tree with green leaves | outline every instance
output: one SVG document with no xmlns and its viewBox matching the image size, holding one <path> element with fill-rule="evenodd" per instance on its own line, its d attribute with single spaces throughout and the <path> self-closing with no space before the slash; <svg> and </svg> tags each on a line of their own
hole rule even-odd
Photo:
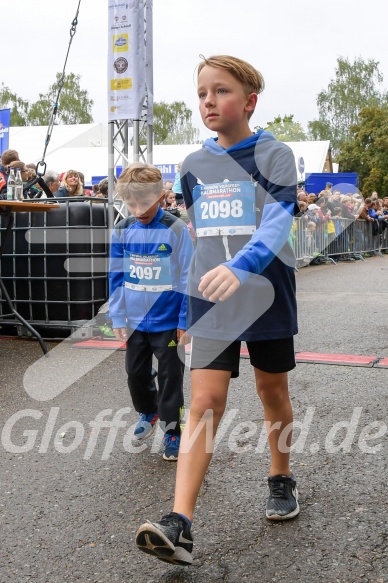
<svg viewBox="0 0 388 583">
<path fill-rule="evenodd" d="M 367 107 L 362 109 L 359 114 L 357 123 L 350 128 L 350 135 L 347 141 L 342 144 L 338 158 L 341 172 L 358 172 L 361 192 L 368 195 L 375 190 L 381 195 L 388 195 L 388 105 L 381 107 Z"/>
<path fill-rule="evenodd" d="M 61 72 L 56 74 L 56 82 L 50 86 L 47 94 L 39 94 L 39 98 L 34 104 L 19 97 L 3 84 L 0 90 L 0 108 L 10 107 L 11 111 L 11 126 L 42 125 L 48 125 L 50 121 L 62 76 Z M 59 105 L 55 123 L 68 125 L 72 124 L 91 123 L 93 122 L 91 111 L 93 102 L 89 97 L 87 90 L 82 89 L 80 85 L 80 76 L 70 73 L 64 77 L 59 101 Z"/>
<path fill-rule="evenodd" d="M 286 142 L 299 141 L 303 141 L 307 140 L 307 136 L 303 128 L 299 122 L 294 121 L 294 116 L 290 114 L 291 115 L 284 115 L 283 118 L 279 115 L 275 117 L 273 121 L 267 122 L 267 126 L 265 129 L 271 132 L 279 141 Z M 255 128 L 256 130 L 260 128 Z"/>
<path fill-rule="evenodd" d="M 350 127 L 357 123 L 357 116 L 363 107 L 378 107 L 388 102 L 388 94 L 380 90 L 383 77 L 379 69 L 379 62 L 372 60 L 365 61 L 360 57 L 355 59 L 353 63 L 347 59 L 340 57 L 337 61 L 337 67 L 335 71 L 335 78 L 331 80 L 326 91 L 324 90 L 319 93 L 317 99 L 317 105 L 320 119 L 308 123 L 310 139 L 330 139 L 334 155 L 338 153 L 340 147 L 346 140 L 349 135 Z"/>
<path fill-rule="evenodd" d="M 2 83 L 0 90 L 0 109 L 11 109 L 11 126 L 23 126 L 27 125 L 28 114 L 30 106 L 29 102 L 22 99 L 8 87 Z"/>
<path fill-rule="evenodd" d="M 161 101 L 154 103 L 154 119 L 153 132 L 155 144 L 188 144 L 199 143 L 199 130 L 192 125 L 192 111 L 188 108 L 184 102 L 178 102 L 168 103 Z"/>
</svg>

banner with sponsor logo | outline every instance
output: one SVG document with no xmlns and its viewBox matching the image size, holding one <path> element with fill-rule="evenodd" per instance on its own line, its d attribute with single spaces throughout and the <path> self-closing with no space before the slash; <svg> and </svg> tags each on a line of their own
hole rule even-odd
<svg viewBox="0 0 388 583">
<path fill-rule="evenodd" d="M 122 2 L 118 0 L 108 0 L 109 25 L 108 38 L 108 121 L 140 119 L 145 95 L 145 53 L 144 30 L 144 5 L 142 0 L 134 0 L 127 2 Z"/>
<path fill-rule="evenodd" d="M 11 109 L 4 109 L 0 111 L 0 154 L 9 148 L 9 131 L 10 125 Z"/>
<path fill-rule="evenodd" d="M 145 71 L 146 79 L 146 85 L 148 101 L 147 112 L 147 123 L 153 126 L 153 18 L 153 0 L 145 0 L 146 12 L 146 73 Z"/>
</svg>

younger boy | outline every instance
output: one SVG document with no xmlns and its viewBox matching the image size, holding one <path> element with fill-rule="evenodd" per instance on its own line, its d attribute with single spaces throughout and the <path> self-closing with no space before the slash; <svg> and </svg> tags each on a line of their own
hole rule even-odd
<svg viewBox="0 0 388 583">
<path fill-rule="evenodd" d="M 123 171 L 116 186 L 117 193 L 126 204 L 132 215 L 117 224 L 112 236 L 110 270 L 109 276 L 110 288 L 109 308 L 115 337 L 122 341 L 126 340 L 126 370 L 128 377 L 128 384 L 135 410 L 141 415 L 133 433 L 137 439 L 145 439 L 152 435 L 159 418 L 164 435 L 164 460 L 177 461 L 180 442 L 180 410 L 183 405 L 183 388 L 184 356 L 183 347 L 178 347 L 178 343 L 186 328 L 186 288 L 188 271 L 193 252 L 193 245 L 185 223 L 161 209 L 163 184 L 161 172 L 150 164 L 134 163 Z M 153 355 L 158 359 L 158 391 L 155 384 L 152 363 Z"/>
<path fill-rule="evenodd" d="M 192 393 L 189 418 L 183 433 L 177 471 L 174 511 L 164 516 L 159 522 L 142 524 L 137 533 L 136 543 L 140 549 L 162 560 L 185 565 L 192 564 L 192 546 L 191 523 L 197 496 L 212 456 L 213 447 L 206 440 L 209 424 L 213 431 L 213 440 L 225 409 L 230 379 L 238 376 L 241 340 L 246 341 L 254 371 L 257 391 L 263 405 L 272 461 L 268 479 L 270 494 L 267 502 L 266 517 L 271 520 L 285 520 L 295 517 L 299 512 L 297 487 L 289 463 L 293 416 L 288 391 L 287 372 L 295 367 L 293 335 L 297 333 L 294 266 L 295 259 L 288 241 L 294 215 L 299 211 L 296 195 L 296 168 L 292 151 L 268 132 L 260 131 L 253 136 L 248 124 L 264 84 L 262 77 L 250 64 L 230 56 L 215 56 L 204 60 L 198 67 L 198 92 L 200 113 L 206 127 L 217 133 L 218 138 L 206 140 L 201 150 L 189 155 L 183 163 L 181 179 L 183 196 L 197 236 L 197 245 L 189 276 L 188 333 L 193 336 L 191 360 Z"/>
</svg>

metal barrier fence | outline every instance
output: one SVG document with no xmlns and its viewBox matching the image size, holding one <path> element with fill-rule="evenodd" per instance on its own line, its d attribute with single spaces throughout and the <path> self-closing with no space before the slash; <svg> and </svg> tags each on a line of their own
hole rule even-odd
<svg viewBox="0 0 388 583">
<path fill-rule="evenodd" d="M 342 218 L 333 218 L 325 222 L 316 223 L 305 216 L 295 218 L 291 234 L 291 243 L 294 249 L 298 267 L 313 262 L 317 263 L 329 261 L 333 262 L 342 257 L 355 257 L 363 259 L 363 254 L 380 254 L 388 249 L 388 223 L 386 228 L 378 221 L 355 220 Z"/>
<path fill-rule="evenodd" d="M 93 319 L 101 305 L 105 303 L 108 297 L 107 266 L 109 252 L 108 201 L 104 199 L 93 200 L 89 198 L 75 201 L 71 199 L 57 199 L 61 206 L 53 209 L 48 213 L 20 212 L 15 215 L 15 223 L 1 259 L 0 274 L 3 282 L 17 311 L 36 328 L 55 329 L 56 335 L 67 335 L 80 329 Z M 26 331 L 6 313 L 7 307 L 4 299 L 0 297 L 0 323 L 3 332 L 8 325 L 18 326 L 18 334 L 24 335 Z M 87 328 L 78 335 L 83 337 L 88 335 Z M 1 226 L 4 232 L 5 222 L 2 219 Z"/>
<path fill-rule="evenodd" d="M 381 245 L 380 250 L 386 252 L 388 252 L 388 228 L 386 228 L 382 230 L 381 239 Z"/>
<path fill-rule="evenodd" d="M 91 336 L 93 332 L 93 321 L 99 309 L 108 300 L 108 285 L 107 276 L 110 238 L 108 218 L 108 200 L 95 200 L 88 198 L 80 200 L 58 199 L 62 208 L 52 210 L 48 213 L 17 213 L 11 235 L 4 250 L 0 266 L 0 275 L 17 310 L 35 328 L 54 331 L 56 336 L 74 334 L 79 337 Z M 290 241 L 295 252 L 298 268 L 310 263 L 335 262 L 342 257 L 351 256 L 362 259 L 364 254 L 388 252 L 388 229 L 377 222 L 336 218 L 318 224 L 304 216 L 295 219 L 290 236 Z M 17 325 L 18 334 L 26 335 L 27 331 L 4 311 L 7 307 L 4 299 L 0 297 L 0 328 Z M 5 222 L 1 216 L 0 231 L 4 232 Z"/>
</svg>

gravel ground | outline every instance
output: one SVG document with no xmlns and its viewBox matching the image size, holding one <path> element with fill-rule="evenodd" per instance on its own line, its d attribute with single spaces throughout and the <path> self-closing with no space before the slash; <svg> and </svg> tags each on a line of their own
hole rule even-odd
<svg viewBox="0 0 388 583">
<path fill-rule="evenodd" d="M 0 583 L 53 583 L 76 582 L 165 583 L 192 582 L 261 583 L 295 581 L 306 583 L 388 583 L 387 520 L 387 425 L 388 369 L 309 364 L 299 364 L 289 377 L 296 424 L 292 459 L 300 493 L 301 514 L 297 519 L 281 524 L 269 523 L 264 515 L 269 454 L 261 436 L 263 417 L 255 392 L 251 368 L 247 360 L 241 360 L 241 376 L 231 383 L 229 400 L 213 462 L 201 490 L 193 530 L 195 542 L 193 567 L 185 568 L 170 566 L 138 552 L 133 542 L 136 529 L 145 518 L 156 519 L 171 508 L 176 465 L 162 461 L 159 432 L 143 451 L 134 450 L 130 430 L 136 419 L 126 388 L 123 352 L 76 350 L 68 343 L 48 343 L 58 356 L 54 370 L 48 370 L 36 341 L 0 339 L 1 356 L 0 557 Z M 388 330 L 386 310 L 388 295 L 388 257 L 372 257 L 362 262 L 306 267 L 297 273 L 300 332 L 296 339 L 296 351 L 327 352 L 388 357 Z M 71 385 L 49 401 L 33 399 L 24 386 L 32 364 L 36 380 L 50 378 L 53 388 L 60 382 Z M 116 429 L 104 427 L 97 431 L 95 420 L 99 414 L 111 421 L 116 413 Z M 71 375 L 82 366 L 86 373 L 80 378 Z M 189 404 L 189 374 L 184 389 Z"/>
</svg>

